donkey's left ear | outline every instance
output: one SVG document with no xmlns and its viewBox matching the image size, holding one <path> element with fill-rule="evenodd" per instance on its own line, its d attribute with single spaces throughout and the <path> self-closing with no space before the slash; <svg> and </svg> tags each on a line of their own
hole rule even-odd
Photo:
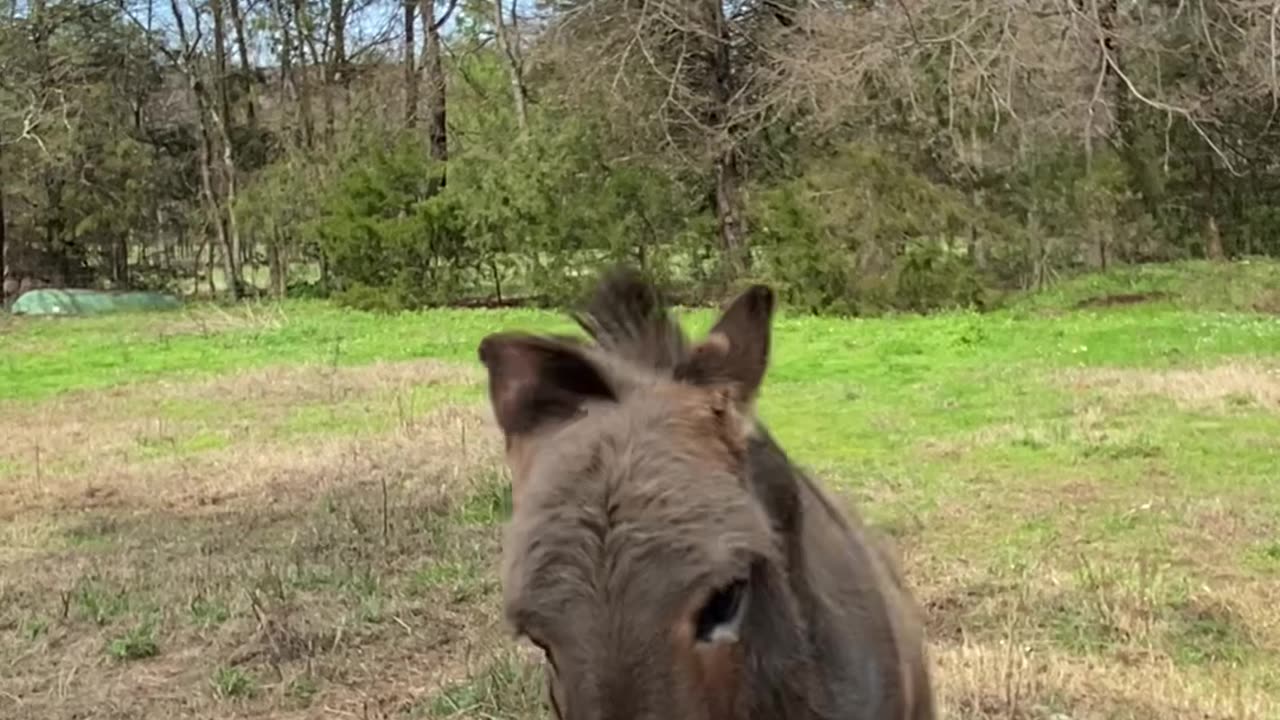
<svg viewBox="0 0 1280 720">
<path fill-rule="evenodd" d="M 726 383 L 735 386 L 739 402 L 749 404 L 756 396 L 765 376 L 769 361 L 772 317 L 775 305 L 773 292 L 768 286 L 754 285 L 735 298 L 725 309 L 705 340 L 692 349 L 688 358 L 676 371 L 676 378 L 702 385 Z"/>
<path fill-rule="evenodd" d="M 479 344 L 479 358 L 488 370 L 490 400 L 499 426 L 508 440 L 534 432 L 550 423 L 571 418 L 588 400 L 613 400 L 617 398 L 602 372 L 583 351 L 582 347 L 569 342 L 519 333 L 498 333 L 487 337 Z"/>
</svg>

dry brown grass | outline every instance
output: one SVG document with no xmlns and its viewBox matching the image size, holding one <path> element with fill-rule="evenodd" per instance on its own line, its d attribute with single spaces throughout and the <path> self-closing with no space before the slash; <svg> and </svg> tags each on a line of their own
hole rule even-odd
<svg viewBox="0 0 1280 720">
<path fill-rule="evenodd" d="M 282 439 L 251 433 L 235 437 L 231 447 L 157 457 L 127 451 L 154 420 L 154 404 L 216 403 L 230 414 L 251 410 L 259 421 L 282 416 L 299 407 L 353 402 L 427 384 L 461 385 L 474 377 L 464 370 L 434 363 L 408 363 L 349 369 L 264 370 L 195 384 L 161 383 L 62 397 L 36 407 L 12 407 L 2 420 L 6 452 L 40 443 L 46 462 L 21 465 L 0 486 L 4 520 L 0 558 L 0 715 L 7 718 L 136 717 L 390 717 L 408 711 L 439 685 L 463 678 L 475 654 L 487 654 L 500 632 L 493 611 L 492 559 L 496 558 L 496 516 L 502 473 L 490 421 L 477 405 L 445 405 L 426 412 L 409 412 L 388 431 L 355 436 L 319 434 Z M 122 660 L 112 646 L 140 631 L 157 645 L 154 656 Z"/>
<path fill-rule="evenodd" d="M 456 387 L 476 381 L 476 374 L 455 366 L 429 361 L 376 364 L 355 368 L 299 367 L 261 369 L 199 382 L 168 381 L 127 386 L 106 391 L 71 393 L 37 405 L 12 403 L 0 408 L 0 460 L 15 469 L 0 487 L 0 518 L 12 518 L 33 509 L 197 505 L 216 504 L 229 497 L 290 487 L 324 469 L 340 474 L 364 441 L 340 436 L 316 438 L 300 453 L 299 438 L 284 430 L 301 409 L 334 410 L 352 406 L 401 431 L 413 431 L 423 412 L 414 406 L 413 389 L 428 386 Z M 439 419 L 419 429 L 426 433 L 453 432 L 439 428 Z M 472 417 L 471 432 L 483 442 L 486 436 Z M 201 440 L 213 445 L 213 451 L 199 452 Z M 453 421 L 464 431 L 467 425 L 460 416 Z"/>
<path fill-rule="evenodd" d="M 1214 366 L 1195 369 L 1162 370 L 1109 368 L 1079 369 L 1065 372 L 1061 380 L 1073 389 L 1101 392 L 1113 398 L 1152 396 L 1170 399 L 1183 409 L 1221 409 L 1231 406 L 1251 406 L 1280 412 L 1280 367 L 1248 362 L 1232 362 Z"/>
<path fill-rule="evenodd" d="M 259 305 L 247 303 L 230 310 L 214 305 L 199 306 L 185 309 L 180 313 L 160 314 L 146 318 L 140 325 L 144 332 L 163 336 L 200 335 L 205 336 L 234 331 L 279 329 L 288 323 L 288 314 L 282 306 L 271 304 Z"/>
<path fill-rule="evenodd" d="M 1236 578 L 1213 587 L 1185 587 L 1175 573 L 1138 563 L 1059 562 L 1011 574 L 919 556 L 906 564 L 926 608 L 940 701 L 945 717 L 979 720 L 1093 720 L 1174 718 L 1181 719 L 1262 720 L 1276 717 L 1280 705 L 1255 677 L 1242 675 L 1221 663 L 1211 668 L 1188 661 L 1184 652 L 1233 652 L 1276 645 L 1279 640 L 1271 583 Z M 1195 635 L 1201 627 L 1211 627 L 1215 633 Z M 1241 633 L 1228 642 L 1221 632 Z"/>
<path fill-rule="evenodd" d="M 1171 664 L 1130 664 L 1073 655 L 1018 642 L 1016 634 L 1006 639 L 987 642 L 941 643 L 933 650 L 943 717 L 977 720 L 1264 720 L 1275 717 L 1277 706 L 1266 696 L 1243 692 L 1229 680 L 1192 678 Z"/>
<path fill-rule="evenodd" d="M 538 675 L 522 671 L 531 658 L 512 649 L 499 619 L 495 567 L 504 483 L 499 440 L 481 403 L 408 406 L 416 391 L 435 386 L 447 394 L 479 380 L 478 372 L 430 361 L 347 368 L 307 367 L 257 370 L 199 382 L 148 383 L 3 408 L 0 505 L 0 718 L 439 717 L 438 694 L 448 687 L 475 703 L 455 716 L 483 720 L 537 717 Z M 1154 477 L 1137 491 L 1069 473 L 1060 478 L 967 487 L 963 501 L 946 504 L 929 517 L 938 534 L 919 523 L 903 531 L 904 568 L 927 610 L 942 717 L 975 720 L 1257 719 L 1278 717 L 1262 664 L 1280 648 L 1280 618 L 1273 580 L 1240 570 L 1238 549 L 1263 540 L 1269 521 L 1236 505 L 1176 497 Z M 1127 448 L 1141 439 L 1110 427 L 1104 406 L 1084 402 L 1075 415 L 1050 426 L 990 428 L 938 452 L 962 454 L 985 444 L 1015 442 Z M 1090 523 L 1109 512 L 1123 519 L 1182 517 L 1165 556 L 1196 568 L 1152 564 L 1142 555 L 1089 546 Z M 1012 514 L 1029 523 L 1052 517 L 1058 544 L 1029 565 L 1005 564 L 988 522 Z M 1191 403 L 1223 403 L 1233 392 L 1207 392 L 1183 378 L 1137 381 L 1121 370 L 1074 376 L 1073 382 L 1115 383 L 1141 394 L 1176 388 Z M 379 423 L 336 423 L 330 432 L 284 433 L 299 412 L 341 412 L 376 407 Z M 123 640 L 140 633 L 155 643 L 155 655 L 130 659 Z M 1257 392 L 1260 368 L 1226 373 Z M 188 440 L 217 430 L 222 444 L 202 449 Z M 887 504 L 896 489 L 884 486 L 873 500 Z M 1196 653 L 1214 655 L 1213 663 L 1186 658 Z"/>
<path fill-rule="evenodd" d="M 1254 303 L 1253 308 L 1256 312 L 1271 314 L 1280 315 L 1280 289 L 1272 289 L 1262 293 Z"/>
</svg>

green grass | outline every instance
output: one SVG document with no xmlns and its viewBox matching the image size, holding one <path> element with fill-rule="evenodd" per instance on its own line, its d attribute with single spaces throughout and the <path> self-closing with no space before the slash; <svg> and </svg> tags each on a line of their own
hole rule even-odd
<svg viewBox="0 0 1280 720">
<path fill-rule="evenodd" d="M 1228 354 L 1280 352 L 1280 336 L 1274 317 L 1251 314 L 1222 315 L 1222 310 L 1258 295 L 1261 287 L 1280 288 L 1280 264 L 1260 262 L 1219 266 L 1146 266 L 1082 278 L 989 315 L 959 314 L 854 320 L 788 316 L 784 311 L 777 325 L 777 353 L 770 383 L 828 381 L 838 377 L 851 387 L 874 386 L 882 392 L 913 387 L 930 376 L 973 380 L 960 372 L 1025 362 L 1040 365 L 1171 365 Z M 212 375 L 271 365 L 309 364 L 338 366 L 426 357 L 473 363 L 478 342 L 486 334 L 502 328 L 572 331 L 573 324 L 561 316 L 532 310 L 439 310 L 387 316 L 335 308 L 317 301 L 294 301 L 281 305 L 252 305 L 229 311 L 207 305 L 159 315 L 130 314 L 80 319 L 20 319 L 13 324 L 0 348 L 0 399 L 41 399 L 67 392 L 163 378 Z M 1069 307 L 1080 300 L 1122 292 L 1167 292 L 1176 300 L 1117 311 L 1106 309 L 1047 319 L 1032 310 Z M 690 314 L 689 327 L 706 328 L 713 314 L 701 309 Z M 1195 284 L 1201 273 L 1211 273 L 1212 283 Z"/>
<path fill-rule="evenodd" d="M 189 609 L 191 621 L 199 627 L 206 628 L 217 626 L 227 621 L 231 616 L 230 610 L 222 601 L 198 596 L 190 600 Z"/>
<path fill-rule="evenodd" d="M 352 366 L 379 360 L 401 360 L 427 357 L 466 362 L 474 360 L 478 339 L 495 328 L 517 325 L 532 327 L 546 326 L 548 315 L 534 311 L 439 311 L 388 316 L 340 309 L 315 301 L 293 301 L 278 307 L 249 306 L 228 311 L 202 305 L 178 312 L 147 315 L 124 314 L 82 319 L 15 319 L 0 348 L 0 399 L 38 400 L 75 390 L 93 389 L 146 380 L 204 377 L 263 366 L 309 364 L 329 367 Z M 552 323 L 565 330 L 569 323 Z"/>
<path fill-rule="evenodd" d="M 230 667 L 222 667 L 215 672 L 211 680 L 211 685 L 216 696 L 223 699 L 231 699 L 252 697 L 257 691 L 257 682 L 251 674 L 240 668 Z"/>
<path fill-rule="evenodd" d="M 1163 716 L 1208 716 L 1229 687 L 1280 702 L 1280 619 L 1271 590 L 1280 574 L 1280 477 L 1278 381 L 1266 372 L 1280 368 L 1280 317 L 1255 309 L 1280 283 L 1280 264 L 1257 263 L 1127 268 L 1071 281 L 993 312 L 854 319 L 816 318 L 782 312 L 776 321 L 773 360 L 759 412 L 789 452 L 899 539 L 950 671 L 969 667 L 956 638 L 1004 657 L 1010 629 L 1032 657 L 1089 663 L 1101 673 L 1038 689 L 1038 704 L 1074 717 L 1127 717 L 1132 700 L 1095 687 L 1105 679 L 1174 672 L 1170 686 L 1199 693 Z M 570 331 L 568 320 L 542 311 L 436 311 L 383 316 L 338 309 L 316 301 L 229 309 L 201 306 L 177 313 L 49 321 L 12 319 L 0 344 L 0 409 L 23 430 L 47 412 L 84 415 L 35 478 L 35 448 L 0 445 L 0 482 L 46 490 L 69 487 L 68 509 L 38 509 L 21 518 L 45 544 L 44 573 L 16 569 L 18 601 L 0 614 L 17 657 L 37 645 L 97 632 L 115 658 L 145 658 L 157 606 L 184 620 L 166 625 L 162 658 L 197 656 L 219 702 L 234 698 L 266 716 L 281 703 L 334 702 L 355 666 L 393 680 L 409 662 L 467 664 L 467 672 L 438 688 L 413 675 L 407 714 L 430 717 L 535 717 L 540 705 L 541 677 L 511 654 L 471 654 L 470 642 L 497 638 L 497 528 L 511 511 L 511 494 L 493 456 L 465 468 L 431 464 L 438 455 L 469 456 L 446 413 L 483 405 L 484 387 L 456 377 L 417 377 L 418 369 L 377 382 L 349 382 L 343 395 L 304 385 L 260 403 L 252 387 L 238 398 L 182 393 L 194 380 L 226 378 L 273 365 L 356 375 L 372 363 L 433 359 L 477 369 L 476 346 L 486 333 L 512 329 Z M 245 459 L 280 456 L 280 463 L 259 462 L 256 483 L 221 505 L 186 507 L 84 494 L 84 487 L 135 481 L 98 473 L 105 458 L 124 458 L 123 472 L 164 479 L 147 492 L 218 483 Z M 985 685 L 972 702 L 952 686 L 944 702 L 958 718 L 990 718 Z M 1210 371 L 1226 364 L 1248 374 L 1220 389 Z M 703 332 L 715 315 L 702 309 L 684 315 L 689 329 Z M 313 468 L 299 461 L 336 445 L 347 448 Z M 1144 302 L 1099 306 L 1096 298 L 1143 294 Z M 221 664 L 248 647 L 257 665 Z M 1170 370 L 1190 372 L 1191 381 L 1168 380 Z M 1007 678 L 973 671 L 997 687 Z M 61 596 L 65 618 L 48 607 Z M 1040 717 L 1025 707 L 1006 716 Z M 111 413 L 89 412 L 110 400 Z"/>
<path fill-rule="evenodd" d="M 446 688 L 425 706 L 413 714 L 418 717 L 437 718 L 483 718 L 495 720 L 531 720 L 548 716 L 543 707 L 543 683 L 541 671 L 526 664 L 510 653 L 502 653 L 467 681 L 454 684 Z"/>
<path fill-rule="evenodd" d="M 1161 307 L 1230 312 L 1262 310 L 1279 313 L 1280 263 L 1264 258 L 1252 258 L 1233 262 L 1187 261 L 1176 263 L 1113 267 L 1106 272 L 1086 274 L 1052 286 L 1041 292 L 1019 296 L 1009 303 L 1012 307 L 1027 310 L 1056 310 L 1069 309 L 1121 296 L 1145 296 L 1144 303 Z"/>
<path fill-rule="evenodd" d="M 107 647 L 108 655 L 117 660 L 138 660 L 152 657 L 158 654 L 159 650 L 155 637 L 155 630 L 152 622 L 147 620 L 130 629 L 123 635 L 110 640 Z"/>
</svg>

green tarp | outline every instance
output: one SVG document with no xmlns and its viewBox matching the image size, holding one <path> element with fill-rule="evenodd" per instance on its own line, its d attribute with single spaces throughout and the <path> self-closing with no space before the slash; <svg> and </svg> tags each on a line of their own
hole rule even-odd
<svg viewBox="0 0 1280 720">
<path fill-rule="evenodd" d="M 173 296 L 151 292 L 107 292 L 79 289 L 36 289 L 24 293 L 12 305 L 11 312 L 16 315 L 92 315 L 125 311 L 151 311 L 177 309 L 181 303 Z"/>
</svg>

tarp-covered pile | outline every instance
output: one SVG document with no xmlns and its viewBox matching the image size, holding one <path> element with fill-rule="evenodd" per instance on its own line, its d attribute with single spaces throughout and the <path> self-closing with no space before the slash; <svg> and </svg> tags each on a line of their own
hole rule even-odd
<svg viewBox="0 0 1280 720">
<path fill-rule="evenodd" d="M 80 289 L 44 289 L 29 290 L 19 297 L 10 308 L 14 315 L 93 315 L 126 311 L 132 312 L 170 310 L 180 307 L 180 302 L 172 296 L 153 292 L 108 292 Z"/>
</svg>

